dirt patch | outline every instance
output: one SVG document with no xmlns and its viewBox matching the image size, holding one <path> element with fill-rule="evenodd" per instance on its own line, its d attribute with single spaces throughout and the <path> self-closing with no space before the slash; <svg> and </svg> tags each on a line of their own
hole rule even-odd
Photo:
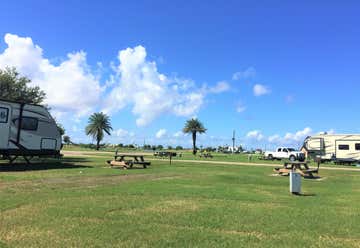
<svg viewBox="0 0 360 248">
<path fill-rule="evenodd" d="M 350 238 L 337 237 L 327 236 L 320 236 L 319 239 L 320 243 L 325 242 L 327 246 L 343 245 L 346 244 L 352 247 L 360 247 L 360 239 Z"/>
<path fill-rule="evenodd" d="M 165 224 L 161 224 L 161 226 L 171 229 L 177 229 L 189 231 L 200 231 L 204 232 L 211 233 L 230 235 L 234 235 L 248 237 L 254 237 L 260 240 L 269 239 L 268 235 L 265 234 L 260 232 L 254 231 L 231 230 L 223 229 L 208 228 L 200 226 L 198 227 L 185 226 L 181 226 Z"/>
</svg>

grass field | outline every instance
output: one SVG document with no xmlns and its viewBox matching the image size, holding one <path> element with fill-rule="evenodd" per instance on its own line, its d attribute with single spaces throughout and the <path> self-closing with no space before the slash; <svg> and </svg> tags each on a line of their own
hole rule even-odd
<svg viewBox="0 0 360 248">
<path fill-rule="evenodd" d="M 168 161 L 152 161 L 152 166 L 148 169 L 121 170 L 107 168 L 105 161 L 110 155 L 96 154 L 76 157 L 65 157 L 62 163 L 50 161 L 28 167 L 21 165 L 10 166 L 0 163 L 0 247 L 280 247 L 360 247 L 360 172 L 320 170 L 321 180 L 303 180 L 303 196 L 289 195 L 288 178 L 272 176 L 272 168 L 256 166 L 233 166 L 217 164 L 202 164 L 177 161 L 170 166 Z"/>
</svg>

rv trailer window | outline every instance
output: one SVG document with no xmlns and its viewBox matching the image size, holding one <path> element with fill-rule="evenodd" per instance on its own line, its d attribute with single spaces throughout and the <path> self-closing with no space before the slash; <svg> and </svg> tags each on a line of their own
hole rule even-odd
<svg viewBox="0 0 360 248">
<path fill-rule="evenodd" d="M 38 126 L 38 120 L 37 118 L 29 117 L 22 117 L 22 121 L 21 128 L 22 130 L 35 131 L 37 130 Z M 18 118 L 17 118 L 13 120 L 13 121 L 16 126 L 18 126 L 19 120 Z"/>
<path fill-rule="evenodd" d="M 33 131 L 37 130 L 38 126 L 38 119 L 30 117 L 23 117 L 22 120 L 22 125 L 21 129 L 26 130 Z"/>
<path fill-rule="evenodd" d="M 6 123 L 8 122 L 8 118 L 9 110 L 8 108 L 2 108 L 1 106 L 0 111 L 0 123 Z"/>
<path fill-rule="evenodd" d="M 355 146 L 355 150 L 360 150 L 360 143 L 356 143 Z"/>
<path fill-rule="evenodd" d="M 338 148 L 340 150 L 349 150 L 349 145 L 339 145 Z"/>
</svg>

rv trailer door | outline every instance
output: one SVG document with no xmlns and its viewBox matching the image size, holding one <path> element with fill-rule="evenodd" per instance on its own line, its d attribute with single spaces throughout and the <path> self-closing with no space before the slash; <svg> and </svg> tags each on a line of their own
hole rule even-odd
<svg viewBox="0 0 360 248">
<path fill-rule="evenodd" d="M 10 130 L 10 124 L 11 109 L 10 105 L 0 103 L 0 149 L 8 149 L 8 145 Z"/>
</svg>

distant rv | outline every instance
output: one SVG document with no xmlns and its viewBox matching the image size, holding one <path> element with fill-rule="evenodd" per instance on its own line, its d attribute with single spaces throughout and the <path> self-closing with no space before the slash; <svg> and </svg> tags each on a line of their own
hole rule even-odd
<svg viewBox="0 0 360 248">
<path fill-rule="evenodd" d="M 360 134 L 321 134 L 307 137 L 304 142 L 302 149 L 303 152 L 307 155 L 305 156 L 313 158 L 318 157 L 323 161 L 333 161 L 341 163 L 349 163 L 356 162 L 360 161 Z"/>
</svg>

